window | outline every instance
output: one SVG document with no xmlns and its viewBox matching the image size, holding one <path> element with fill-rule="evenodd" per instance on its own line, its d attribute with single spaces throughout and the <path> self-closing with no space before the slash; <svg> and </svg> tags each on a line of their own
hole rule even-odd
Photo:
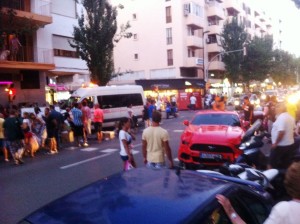
<svg viewBox="0 0 300 224">
<path fill-rule="evenodd" d="M 39 71 L 33 70 L 21 70 L 22 77 L 22 81 L 20 82 L 21 86 L 20 84 L 21 89 L 40 89 L 40 82 L 39 75 Z"/>
<path fill-rule="evenodd" d="M 133 15 L 132 13 L 133 20 L 136 20 L 137 19 L 137 15 L 134 13 Z"/>
<path fill-rule="evenodd" d="M 194 36 L 195 34 L 195 29 L 193 29 L 193 28 L 189 26 L 187 29 L 189 30 L 187 30 L 188 32 L 188 36 Z"/>
<path fill-rule="evenodd" d="M 167 65 L 169 66 L 173 65 L 173 51 L 174 50 L 170 49 L 168 50 L 167 51 Z"/>
<path fill-rule="evenodd" d="M 71 38 L 62 36 L 54 35 L 52 37 L 53 46 L 54 56 L 68 57 L 75 58 L 79 58 L 79 56 L 75 49 L 70 46 L 69 41 L 73 39 Z"/>
<path fill-rule="evenodd" d="M 223 224 L 231 224 L 231 222 L 229 218 L 227 216 L 224 210 L 224 209 L 220 208 L 222 207 L 220 206 L 212 212 L 209 216 L 208 219 L 203 222 L 205 224 L 209 224 L 213 223 L 220 224 L 218 223 Z"/>
<path fill-rule="evenodd" d="M 106 109 L 122 107 L 126 107 L 131 104 L 134 106 L 138 106 L 143 105 L 143 101 L 142 96 L 143 95 L 135 93 L 137 94 L 127 94 L 111 95 L 107 95 L 97 96 L 98 102 L 101 106 L 102 109 Z"/>
<path fill-rule="evenodd" d="M 195 16 L 203 17 L 203 9 L 200 5 L 193 3 L 193 14 L 197 15 Z"/>
<path fill-rule="evenodd" d="M 53 13 L 69 17 L 74 18 L 76 17 L 76 2 L 73 0 L 63 0 L 65 1 L 57 0 L 52 0 L 52 5 L 51 3 L 52 11 Z"/>
<path fill-rule="evenodd" d="M 191 3 L 185 4 L 184 5 L 184 12 L 188 13 L 192 13 L 194 15 L 201 17 L 203 17 L 203 8 L 199 5 L 192 2 Z"/>
<path fill-rule="evenodd" d="M 196 55 L 194 50 L 190 49 L 188 49 L 188 57 L 195 57 Z"/>
<path fill-rule="evenodd" d="M 138 39 L 138 35 L 137 34 L 133 34 L 134 41 L 135 40 L 137 40 Z"/>
<path fill-rule="evenodd" d="M 172 28 L 167 28 L 166 31 L 167 41 L 167 45 L 173 44 L 172 43 Z"/>
<path fill-rule="evenodd" d="M 134 54 L 134 59 L 137 60 L 138 60 L 138 54 Z"/>
<path fill-rule="evenodd" d="M 208 35 L 208 44 L 212 44 L 217 43 L 217 38 L 215 34 L 211 35 Z"/>
<path fill-rule="evenodd" d="M 172 22 L 171 7 L 169 6 L 167 7 L 166 8 L 166 23 L 171 23 Z"/>
<path fill-rule="evenodd" d="M 230 198 L 232 205 L 236 211 L 240 216 L 246 223 L 263 223 L 269 215 L 270 209 L 263 201 L 253 194 L 247 193 L 243 191 L 239 191 L 241 192 L 236 192 L 234 193 L 232 198 Z"/>
</svg>

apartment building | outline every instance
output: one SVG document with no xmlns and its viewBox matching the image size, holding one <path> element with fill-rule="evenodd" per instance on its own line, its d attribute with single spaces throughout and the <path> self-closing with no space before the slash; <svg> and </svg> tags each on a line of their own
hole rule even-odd
<svg viewBox="0 0 300 224">
<path fill-rule="evenodd" d="M 235 17 L 242 23 L 245 24 L 246 30 L 249 34 L 249 38 L 256 36 L 261 36 L 272 33 L 272 20 L 263 12 L 251 6 L 251 1 L 245 0 L 176 0 L 152 1 L 130 0 L 111 0 L 113 5 L 123 4 L 124 9 L 120 10 L 118 16 L 119 23 L 130 22 L 131 26 L 130 30 L 133 34 L 133 38 L 129 39 L 123 39 L 116 45 L 114 55 L 116 73 L 117 72 L 124 74 L 111 81 L 111 84 L 130 83 L 135 83 L 142 84 L 146 90 L 150 90 L 146 94 L 153 95 L 163 94 L 170 95 L 175 94 L 179 97 L 187 98 L 189 93 L 192 92 L 203 94 L 206 82 L 213 83 L 219 83 L 222 87 L 222 80 L 225 69 L 224 63 L 221 60 L 221 53 L 223 50 L 221 46 L 220 35 L 225 23 Z"/>
<path fill-rule="evenodd" d="M 73 25 L 77 25 L 76 12 L 82 9 L 73 0 L 1 0 L 0 4 L 2 12 L 7 12 L 10 8 L 15 11 L 14 28 L 10 27 L 10 17 L 4 14 L 1 24 L 0 30 L 2 34 L 1 39 L 1 43 L 5 43 L 1 46 L 0 67 L 0 99 L 1 105 L 6 106 L 8 103 L 13 104 L 26 104 L 37 103 L 41 105 L 69 97 L 69 92 L 79 87 L 84 83 L 89 81 L 89 74 L 85 62 L 80 60 L 74 49 L 70 47 L 68 41 L 72 39 Z M 4 90 L 12 84 L 16 95 L 9 103 L 8 93 Z M 33 29 L 28 32 L 20 32 L 23 25 L 29 23 L 34 27 L 38 27 L 38 30 Z M 3 51 L 10 51 L 6 58 Z M 17 41 L 13 42 L 13 36 L 17 37 Z M 17 48 L 14 48 L 14 44 L 19 42 Z"/>
</svg>

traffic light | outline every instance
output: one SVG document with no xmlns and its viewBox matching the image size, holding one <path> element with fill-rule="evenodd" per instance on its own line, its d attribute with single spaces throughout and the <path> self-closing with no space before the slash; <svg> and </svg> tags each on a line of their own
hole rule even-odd
<svg viewBox="0 0 300 224">
<path fill-rule="evenodd" d="M 16 89 L 14 88 L 10 88 L 8 92 L 8 93 L 9 102 L 13 102 L 11 101 L 15 100 L 16 94 Z"/>
<path fill-rule="evenodd" d="M 8 101 L 11 102 L 15 99 L 16 95 L 16 90 L 13 85 L 12 83 L 8 88 L 5 89 L 6 93 L 7 91 L 8 97 Z"/>
</svg>

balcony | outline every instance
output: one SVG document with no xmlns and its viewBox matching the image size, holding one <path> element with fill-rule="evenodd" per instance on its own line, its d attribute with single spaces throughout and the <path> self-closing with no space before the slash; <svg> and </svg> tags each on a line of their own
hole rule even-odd
<svg viewBox="0 0 300 224">
<path fill-rule="evenodd" d="M 203 60 L 202 58 L 194 57 L 188 57 L 190 58 L 186 58 L 186 61 L 184 65 L 182 66 L 185 67 L 203 67 Z"/>
<path fill-rule="evenodd" d="M 204 26 L 204 19 L 202 17 L 191 14 L 188 14 L 186 17 L 186 25 L 192 27 L 194 29 L 202 29 Z"/>
<path fill-rule="evenodd" d="M 224 8 L 228 9 L 233 12 L 240 13 L 242 11 L 242 7 L 239 2 L 238 0 L 228 0 L 223 3 L 224 7 Z"/>
<path fill-rule="evenodd" d="M 207 12 L 207 17 L 214 17 L 220 20 L 223 20 L 224 18 L 224 12 L 222 8 L 216 5 L 212 5 L 212 7 L 210 4 L 210 8 L 209 6 Z"/>
<path fill-rule="evenodd" d="M 13 3 L 9 1 L 11 0 L 1 0 L 0 6 L 2 7 L 2 12 L 6 12 L 10 9 L 14 9 L 14 10 L 16 14 L 16 19 L 20 21 L 24 20 L 24 18 L 30 20 L 35 24 L 40 26 L 44 26 L 52 23 L 52 18 L 51 13 L 50 2 L 46 2 L 42 0 L 35 0 L 33 5 L 30 1 L 20 1 L 17 3 Z M 10 18 L 5 18 L 8 19 Z"/>
<path fill-rule="evenodd" d="M 207 44 L 206 47 L 208 53 L 217 52 L 221 52 L 222 48 L 221 46 L 220 46 L 216 43 L 210 43 L 212 44 Z"/>
<path fill-rule="evenodd" d="M 208 30 L 210 31 L 209 34 L 221 34 L 223 29 L 223 26 L 219 25 L 209 25 Z"/>
<path fill-rule="evenodd" d="M 209 68 L 209 71 L 225 71 L 225 64 L 221 61 L 213 61 L 211 62 L 210 62 L 209 66 L 208 70 Z"/>
<path fill-rule="evenodd" d="M 22 46 L 24 47 L 21 47 L 15 59 L 12 59 L 10 54 L 7 58 L 7 60 L 4 60 L 0 61 L 0 69 L 20 69 L 27 70 L 25 69 L 36 70 L 51 70 L 55 68 L 53 57 L 53 50 L 51 49 L 35 48 L 26 46 Z"/>
<path fill-rule="evenodd" d="M 199 37 L 195 36 L 188 36 L 186 39 L 186 43 L 187 47 L 189 47 L 195 49 L 202 49 L 203 47 L 203 39 Z"/>
<path fill-rule="evenodd" d="M 255 17 L 254 21 L 255 27 L 255 28 L 262 27 L 262 23 L 259 17 Z"/>
</svg>

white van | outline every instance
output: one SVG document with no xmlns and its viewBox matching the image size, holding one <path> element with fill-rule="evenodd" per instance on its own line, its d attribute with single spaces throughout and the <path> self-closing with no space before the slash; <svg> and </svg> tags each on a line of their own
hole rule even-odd
<svg viewBox="0 0 300 224">
<path fill-rule="evenodd" d="M 92 108 L 97 102 L 104 113 L 104 118 L 103 127 L 110 127 L 114 126 L 116 122 L 122 117 L 128 117 L 128 106 L 132 104 L 132 109 L 135 116 L 141 121 L 142 117 L 143 106 L 145 105 L 145 101 L 144 92 L 142 86 L 136 85 L 121 85 L 117 86 L 104 86 L 84 87 L 80 88 L 73 92 L 67 104 L 70 105 L 74 102 L 81 102 L 86 99 L 89 103 L 87 104 Z"/>
</svg>

